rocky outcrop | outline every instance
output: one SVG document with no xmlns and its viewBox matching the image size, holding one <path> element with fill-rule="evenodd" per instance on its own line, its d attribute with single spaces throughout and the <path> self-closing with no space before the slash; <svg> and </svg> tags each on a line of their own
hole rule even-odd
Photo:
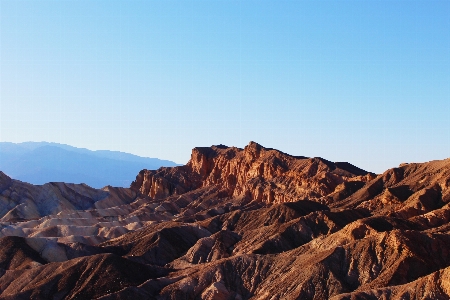
<svg viewBox="0 0 450 300">
<path fill-rule="evenodd" d="M 335 207 L 340 209 L 347 208 L 365 208 L 376 214 L 397 216 L 405 219 L 420 215 L 440 208 L 450 202 L 450 159 L 434 161 L 426 163 L 420 163 L 403 164 L 397 168 L 390 169 L 368 182 L 365 186 L 348 197 L 344 200 L 332 203 L 330 207 Z"/>
<path fill-rule="evenodd" d="M 273 149 L 265 148 L 251 141 L 244 149 L 220 145 L 206 148 L 194 148 L 190 160 L 186 166 L 171 168 L 162 168 L 155 171 L 142 170 L 131 187 L 153 198 L 163 198 L 174 195 L 179 195 L 203 187 L 217 186 L 225 197 L 246 197 L 251 200 L 269 203 L 279 203 L 296 201 L 303 199 L 318 200 L 335 192 L 341 191 L 341 196 L 334 196 L 337 200 L 354 192 L 363 186 L 367 180 L 372 179 L 374 175 L 347 163 L 333 163 L 321 158 L 295 157 Z M 355 182 L 355 184 L 344 184 L 348 182 Z M 328 202 L 335 198 L 329 197 Z"/>
</svg>

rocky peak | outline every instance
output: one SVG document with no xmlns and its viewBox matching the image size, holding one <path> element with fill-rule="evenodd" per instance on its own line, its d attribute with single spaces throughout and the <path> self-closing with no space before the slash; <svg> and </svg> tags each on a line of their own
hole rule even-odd
<svg viewBox="0 0 450 300">
<path fill-rule="evenodd" d="M 200 174 L 203 177 L 207 175 L 210 171 L 211 163 L 212 158 L 217 155 L 216 151 L 214 151 L 215 149 L 208 147 L 197 147 L 192 150 L 191 158 L 187 165 L 191 168 L 193 172 Z"/>
<path fill-rule="evenodd" d="M 244 148 L 244 150 L 245 154 L 248 159 L 253 160 L 258 159 L 261 155 L 261 151 L 266 149 L 259 144 L 252 141 Z"/>
<path fill-rule="evenodd" d="M 164 168 L 154 171 L 143 170 L 138 176 L 132 187 L 153 198 L 162 198 L 200 188 L 204 188 L 217 186 L 227 197 L 245 197 L 251 200 L 273 203 L 290 202 L 302 199 L 312 199 L 318 200 L 333 192 L 339 184 L 349 181 L 368 181 L 365 176 L 369 173 L 348 163 L 335 163 L 319 158 L 296 157 L 271 148 L 266 148 L 252 141 L 243 149 L 221 145 L 208 147 L 197 147 L 192 150 L 191 158 L 185 167 Z"/>
</svg>

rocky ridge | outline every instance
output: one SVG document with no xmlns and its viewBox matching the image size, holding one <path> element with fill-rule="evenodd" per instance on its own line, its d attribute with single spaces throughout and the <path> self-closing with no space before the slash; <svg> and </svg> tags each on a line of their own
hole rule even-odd
<svg viewBox="0 0 450 300">
<path fill-rule="evenodd" d="M 243 149 L 223 145 L 193 149 L 191 160 L 184 166 L 141 171 L 129 189 L 106 188 L 97 190 L 81 185 L 58 183 L 36 186 L 16 181 L 0 173 L 0 199 L 3 207 L 0 236 L 0 299 L 306 299 L 450 299 L 450 252 L 447 247 L 450 243 L 450 159 L 425 163 L 405 164 L 378 175 L 364 171 L 348 163 L 334 163 L 321 158 L 296 157 L 252 142 Z"/>
<path fill-rule="evenodd" d="M 321 158 L 295 157 L 274 149 L 265 148 L 251 141 L 244 149 L 220 145 L 210 147 L 194 148 L 190 160 L 187 165 L 173 168 L 161 168 L 155 171 L 144 170 L 139 173 L 131 188 L 139 191 L 143 194 L 158 199 L 176 195 L 181 195 L 187 192 L 205 187 L 214 188 L 219 192 L 222 198 L 226 196 L 234 198 L 243 197 L 252 200 L 271 204 L 296 201 L 302 199 L 329 201 L 335 198 L 343 197 L 345 192 L 350 193 L 352 188 L 356 190 L 365 182 L 373 178 L 374 174 L 367 172 L 348 163 L 334 163 Z M 336 192 L 335 196 L 330 194 Z M 330 199 L 324 197 L 329 195 Z"/>
</svg>

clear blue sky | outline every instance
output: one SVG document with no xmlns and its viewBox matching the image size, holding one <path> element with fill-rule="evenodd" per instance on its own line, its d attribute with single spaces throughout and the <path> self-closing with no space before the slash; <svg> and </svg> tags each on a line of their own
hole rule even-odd
<svg viewBox="0 0 450 300">
<path fill-rule="evenodd" d="M 0 0 L 1 73 L 0 98 L 0 140 L 13 142 L 32 141 L 58 142 L 91 149 L 110 149 L 186 163 L 193 147 L 223 144 L 243 147 L 252 140 L 294 155 L 319 156 L 335 161 L 347 161 L 371 171 L 381 172 L 402 162 L 419 162 L 450 157 L 450 1 L 213 1 L 169 1 L 40 1 Z"/>
</svg>

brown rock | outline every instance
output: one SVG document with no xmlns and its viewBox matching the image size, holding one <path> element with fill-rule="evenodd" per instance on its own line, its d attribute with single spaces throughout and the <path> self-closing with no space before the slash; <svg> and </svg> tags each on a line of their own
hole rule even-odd
<svg viewBox="0 0 450 300">
<path fill-rule="evenodd" d="M 333 163 L 320 158 L 295 157 L 273 149 L 265 148 L 251 141 L 244 149 L 222 146 L 213 146 L 209 148 L 194 148 L 190 160 L 186 166 L 171 168 L 161 168 L 156 171 L 142 170 L 133 183 L 131 187 L 150 197 L 159 199 L 174 195 L 179 195 L 203 187 L 219 186 L 226 196 L 239 197 L 244 196 L 250 199 L 267 203 L 279 203 L 296 201 L 300 199 L 317 200 L 334 192 L 339 185 L 348 181 L 367 181 L 371 174 L 348 163 Z M 361 183 L 347 187 L 347 195 L 362 187 Z"/>
</svg>

